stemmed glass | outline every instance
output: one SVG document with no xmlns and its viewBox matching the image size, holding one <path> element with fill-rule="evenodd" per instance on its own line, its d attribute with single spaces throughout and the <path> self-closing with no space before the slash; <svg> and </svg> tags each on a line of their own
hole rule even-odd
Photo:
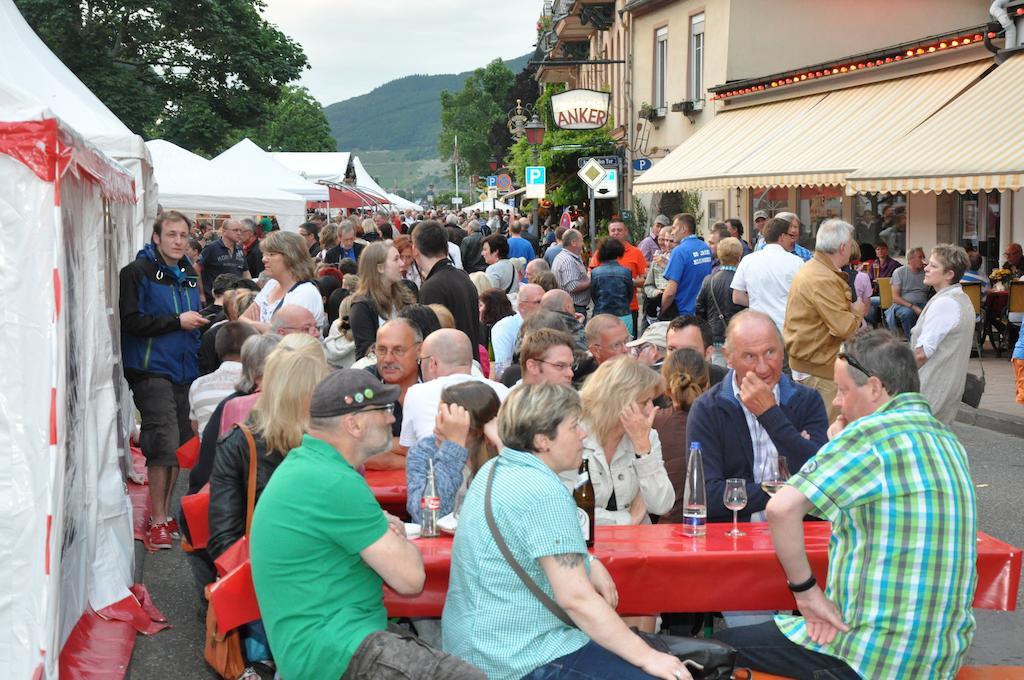
<svg viewBox="0 0 1024 680">
<path fill-rule="evenodd" d="M 746 480 L 742 479 L 732 478 L 726 480 L 726 484 L 723 497 L 725 507 L 733 511 L 733 526 L 732 530 L 726 532 L 726 536 L 735 537 L 746 536 L 745 532 L 739 530 L 737 516 L 738 511 L 746 507 L 748 499 L 746 489 Z"/>
<path fill-rule="evenodd" d="M 786 459 L 783 455 L 776 455 L 767 457 L 763 467 L 760 484 L 761 488 L 770 496 L 774 496 L 785 484 L 790 476 Z"/>
</svg>

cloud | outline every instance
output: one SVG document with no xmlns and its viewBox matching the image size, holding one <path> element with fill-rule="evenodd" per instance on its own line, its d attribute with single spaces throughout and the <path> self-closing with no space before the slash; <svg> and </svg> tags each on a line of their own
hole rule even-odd
<svg viewBox="0 0 1024 680">
<path fill-rule="evenodd" d="M 365 93 L 391 80 L 413 74 L 456 73 L 480 67 L 496 58 L 511 59 L 532 51 L 536 36 L 536 23 L 542 4 L 531 0 L 513 0 L 504 3 L 460 0 L 266 0 L 263 16 L 304 48 L 311 68 L 304 73 L 301 82 L 324 105 Z"/>
</svg>

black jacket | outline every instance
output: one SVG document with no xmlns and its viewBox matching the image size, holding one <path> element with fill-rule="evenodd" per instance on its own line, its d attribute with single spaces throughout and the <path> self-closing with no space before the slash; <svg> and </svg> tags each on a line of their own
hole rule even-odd
<svg viewBox="0 0 1024 680">
<path fill-rule="evenodd" d="M 245 534 L 246 512 L 249 466 L 249 450 L 247 441 L 241 430 L 236 426 L 217 443 L 212 473 L 210 477 L 209 536 L 207 550 L 211 558 L 215 560 Z M 276 452 L 267 452 L 264 440 L 254 433 L 258 463 L 256 483 L 256 498 L 257 502 L 271 476 L 283 460 L 283 456 Z"/>
<path fill-rule="evenodd" d="M 375 342 L 377 331 L 380 324 L 379 312 L 373 300 L 366 296 L 362 296 L 354 300 L 349 311 L 349 324 L 351 328 L 355 345 L 357 360 L 363 358 Z"/>
<path fill-rule="evenodd" d="M 257 278 L 264 269 L 262 249 L 258 241 L 252 245 L 252 246 L 246 254 L 246 263 L 249 273 L 252 278 Z"/>
<path fill-rule="evenodd" d="M 475 357 L 477 347 L 481 342 L 481 334 L 479 328 L 479 300 L 476 288 L 465 271 L 458 269 L 447 259 L 440 259 L 427 275 L 420 288 L 420 303 L 426 305 L 437 303 L 444 305 L 452 314 L 457 328 L 465 332 L 470 338 Z"/>
<path fill-rule="evenodd" d="M 328 250 L 327 250 L 324 257 L 324 261 L 329 264 L 338 264 L 344 256 L 344 251 L 339 243 Z M 365 247 L 363 243 L 355 242 L 352 249 L 355 254 L 357 261 Z"/>
</svg>

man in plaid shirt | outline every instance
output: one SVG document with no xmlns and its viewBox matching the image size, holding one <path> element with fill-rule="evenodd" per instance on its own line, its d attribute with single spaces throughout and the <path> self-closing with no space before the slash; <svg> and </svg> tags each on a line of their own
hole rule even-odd
<svg viewBox="0 0 1024 680">
<path fill-rule="evenodd" d="M 718 636 L 740 650 L 739 664 L 763 671 L 797 677 L 864 678 L 955 678 L 976 628 L 971 608 L 976 584 L 976 510 L 966 453 L 954 433 L 933 417 L 920 389 L 914 357 L 907 346 L 881 330 L 855 336 L 839 353 L 834 372 L 839 391 L 834 404 L 843 412 L 829 428 L 830 440 L 768 504 L 767 512 L 777 553 L 802 616 L 777 616 L 774 622 L 725 631 Z M 806 557 L 802 519 L 808 512 L 832 521 L 828 579 L 824 593 L 817 585 Z"/>
</svg>

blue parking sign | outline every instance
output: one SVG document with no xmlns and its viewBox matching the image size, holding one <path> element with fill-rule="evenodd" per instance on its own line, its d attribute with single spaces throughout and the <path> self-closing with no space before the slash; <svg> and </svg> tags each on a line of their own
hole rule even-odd
<svg viewBox="0 0 1024 680">
<path fill-rule="evenodd" d="M 525 183 L 528 185 L 544 185 L 546 182 L 546 168 L 543 166 L 527 166 L 525 169 Z"/>
</svg>

